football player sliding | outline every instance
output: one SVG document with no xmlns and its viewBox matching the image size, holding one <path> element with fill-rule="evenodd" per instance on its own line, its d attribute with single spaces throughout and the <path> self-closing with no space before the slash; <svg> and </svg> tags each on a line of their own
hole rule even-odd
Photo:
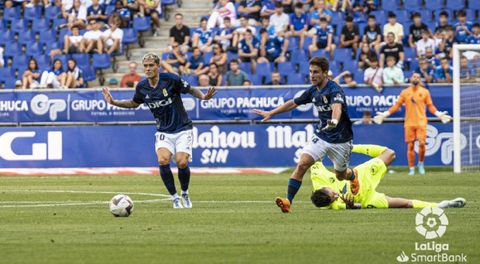
<svg viewBox="0 0 480 264">
<path fill-rule="evenodd" d="M 157 131 L 155 134 L 155 150 L 157 155 L 161 177 L 167 189 L 171 196 L 173 204 L 173 208 L 191 208 L 192 206 L 188 191 L 190 179 L 190 170 L 188 163 L 192 156 L 192 123 L 182 103 L 181 94 L 188 93 L 201 100 L 210 100 L 216 93 L 215 88 L 209 88 L 207 93 L 203 94 L 199 89 L 191 87 L 188 83 L 175 74 L 165 73 L 159 73 L 160 59 L 156 54 L 148 53 L 143 58 L 144 72 L 147 78 L 141 81 L 137 84 L 133 98 L 129 100 L 114 100 L 108 89 L 104 87 L 103 92 L 105 100 L 110 104 L 124 108 L 135 108 L 142 104 L 146 104 L 152 112 L 156 122 Z M 178 170 L 178 176 L 182 192 L 180 197 L 177 193 L 172 172 L 169 165 L 174 154 Z"/>
<path fill-rule="evenodd" d="M 315 57 L 309 62 L 310 72 L 310 77 L 312 86 L 308 89 L 299 97 L 288 101 L 284 104 L 270 111 L 266 111 L 254 109 L 254 112 L 263 117 L 263 121 L 269 120 L 272 116 L 295 109 L 298 105 L 313 103 L 318 111 L 320 121 L 315 131 L 315 135 L 311 140 L 304 148 L 296 167 L 289 180 L 287 192 L 287 198 L 277 197 L 275 201 L 278 207 L 285 213 L 289 212 L 293 200 L 301 185 L 303 177 L 307 170 L 317 161 L 323 159 L 325 155 L 331 159 L 334 165 L 336 176 L 338 180 L 350 180 L 353 189 L 357 182 L 355 174 L 348 166 L 352 145 L 353 134 L 351 121 L 348 114 L 344 92 L 338 84 L 328 79 L 329 63 L 327 59 L 322 57 Z"/>
<path fill-rule="evenodd" d="M 451 200 L 445 200 L 438 203 L 394 197 L 390 197 L 382 193 L 376 191 L 377 186 L 383 178 L 387 171 L 387 167 L 392 163 L 395 158 L 395 152 L 386 147 L 375 145 L 354 145 L 352 152 L 357 153 L 361 153 L 373 157 L 372 159 L 354 168 L 355 173 L 359 183 L 354 192 L 350 183 L 345 181 L 341 182 L 337 180 L 335 174 L 326 169 L 322 163 L 318 162 L 311 167 L 311 178 L 314 191 L 311 196 L 311 200 L 314 205 L 323 209 L 333 209 L 337 210 L 342 209 L 379 208 L 414 208 L 437 207 L 441 208 L 464 207 L 466 203 L 465 198 L 458 198 Z"/>
</svg>

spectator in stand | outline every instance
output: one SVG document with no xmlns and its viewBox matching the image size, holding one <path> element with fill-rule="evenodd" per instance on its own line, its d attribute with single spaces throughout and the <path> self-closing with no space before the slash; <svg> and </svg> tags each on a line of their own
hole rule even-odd
<svg viewBox="0 0 480 264">
<path fill-rule="evenodd" d="M 3 55 L 4 51 L 4 48 L 0 46 L 0 68 L 4 67 L 4 59 Z"/>
<path fill-rule="evenodd" d="M 365 70 L 366 69 L 369 67 L 370 67 L 370 63 L 369 58 L 377 54 L 370 48 L 369 43 L 363 42 L 361 46 L 361 50 L 359 55 L 358 64 L 359 69 Z"/>
<path fill-rule="evenodd" d="M 363 9 L 366 14 L 368 14 L 373 11 L 375 11 L 379 9 L 379 1 L 371 0 L 367 0 L 365 4 L 365 5 L 364 9 Z"/>
<path fill-rule="evenodd" d="M 238 61 L 234 60 L 231 60 L 229 64 L 230 66 L 230 71 L 227 72 L 225 77 L 227 86 L 241 86 L 245 83 L 244 82 L 249 80 L 247 74 L 239 69 Z"/>
<path fill-rule="evenodd" d="M 319 25 L 320 21 L 320 18 L 324 17 L 325 19 L 326 17 L 327 22 L 330 22 L 331 17 L 333 13 L 332 12 L 332 11 L 326 8 L 325 1 L 323 0 L 318 0 L 315 2 L 314 9 L 310 12 L 309 16 L 310 22 L 312 26 Z"/>
<path fill-rule="evenodd" d="M 478 23 L 474 23 L 472 27 L 472 33 L 467 39 L 467 43 L 470 44 L 480 44 L 480 24 Z"/>
<path fill-rule="evenodd" d="M 376 55 L 373 56 L 369 58 L 370 63 L 370 67 L 365 70 L 364 75 L 364 83 L 368 85 L 371 85 L 377 92 L 381 92 L 383 90 L 382 85 L 383 87 L 383 69 L 379 66 L 378 59 Z"/>
<path fill-rule="evenodd" d="M 252 86 L 252 82 L 251 81 L 247 79 L 247 80 L 244 81 L 243 86 L 248 87 Z"/>
<path fill-rule="evenodd" d="M 203 52 L 210 52 L 211 50 L 211 45 L 213 40 L 212 31 L 207 29 L 207 19 L 205 18 L 201 18 L 200 24 L 200 28 L 197 28 L 194 32 L 192 40 L 192 46 L 193 48 L 197 47 Z"/>
<path fill-rule="evenodd" d="M 294 12 L 293 9 L 293 2 L 295 1 L 291 0 L 283 0 L 281 1 L 282 3 L 284 12 L 288 15 Z"/>
<path fill-rule="evenodd" d="M 82 29 L 85 28 L 86 24 L 87 16 L 87 11 L 86 7 L 82 4 L 80 0 L 74 0 L 72 7 L 67 9 L 68 6 L 64 6 L 62 10 L 62 14 L 63 18 L 67 19 L 67 24 L 61 25 L 60 28 L 67 27 L 70 29 L 74 26 L 76 26 Z"/>
<path fill-rule="evenodd" d="M 154 35 L 157 36 L 159 35 L 160 21 L 161 7 L 160 0 L 139 0 L 139 3 L 142 7 L 144 11 L 144 15 L 151 18 L 152 21 L 155 27 L 155 31 Z"/>
<path fill-rule="evenodd" d="M 187 52 L 189 48 L 190 36 L 190 31 L 189 27 L 183 24 L 183 15 L 179 13 L 175 14 L 175 26 L 173 26 L 170 30 L 169 34 L 170 40 L 170 46 L 166 49 L 169 51 L 173 50 L 173 46 L 175 45 L 179 45 L 182 52 L 186 53 Z"/>
<path fill-rule="evenodd" d="M 210 65 L 213 64 L 218 68 L 218 73 L 222 75 L 226 73 L 228 67 L 227 65 L 227 61 L 228 57 L 226 52 L 223 50 L 222 46 L 216 43 L 214 43 L 212 47 L 213 51 L 213 55 L 210 60 L 209 63 Z"/>
<path fill-rule="evenodd" d="M 419 58 L 419 65 L 415 71 L 416 73 L 420 74 L 421 80 L 424 84 L 428 85 L 428 84 L 433 82 L 434 74 L 434 69 L 428 62 L 424 57 L 420 57 L 422 58 Z"/>
<path fill-rule="evenodd" d="M 200 86 L 204 87 L 211 86 L 221 86 L 223 77 L 221 74 L 219 74 L 217 65 L 215 63 L 211 63 L 208 68 L 208 72 L 207 74 L 203 74 L 199 76 L 199 82 Z"/>
<path fill-rule="evenodd" d="M 436 33 L 440 33 L 447 30 L 448 27 L 452 27 L 450 26 L 452 25 L 448 24 L 448 19 L 449 15 L 448 12 L 444 11 L 441 11 L 439 15 L 439 20 L 436 25 L 435 32 Z"/>
<path fill-rule="evenodd" d="M 109 24 L 110 28 L 103 32 L 101 37 L 102 41 L 98 41 L 98 46 L 101 54 L 104 51 L 109 54 L 111 54 L 114 52 L 121 52 L 121 45 L 123 37 L 123 30 L 119 28 L 121 21 L 120 17 L 117 15 L 112 15 L 109 20 Z"/>
<path fill-rule="evenodd" d="M 83 74 L 82 70 L 78 68 L 75 60 L 71 58 L 71 59 L 68 60 L 68 67 L 66 73 L 67 74 L 62 75 L 61 81 L 61 85 L 64 89 L 71 88 L 82 88 L 84 85 Z"/>
<path fill-rule="evenodd" d="M 121 0 L 115 2 L 115 11 L 114 11 L 119 17 L 121 21 L 119 27 L 122 28 L 127 28 L 132 18 L 132 14 L 130 9 L 124 6 L 124 5 L 123 1 L 119 1 Z"/>
<path fill-rule="evenodd" d="M 468 60 L 466 57 L 462 56 L 461 58 L 460 65 L 460 78 L 461 82 L 474 82 L 476 77 L 476 70 L 472 67 L 469 65 Z"/>
<path fill-rule="evenodd" d="M 367 25 L 364 29 L 363 41 L 362 42 L 366 43 L 369 45 L 370 49 L 374 49 L 378 53 L 381 47 L 382 39 L 382 35 L 380 26 L 376 23 L 376 19 L 374 15 L 370 15 L 368 16 Z"/>
<path fill-rule="evenodd" d="M 92 0 L 92 4 L 87 10 L 87 20 L 88 22 L 92 21 L 92 20 L 100 23 L 101 22 L 107 22 L 107 18 L 105 6 L 99 4 L 99 0 Z"/>
<path fill-rule="evenodd" d="M 140 6 L 139 1 L 135 0 L 122 0 L 123 2 L 124 7 L 128 8 L 129 9 L 131 14 L 133 15 L 144 16 L 144 10 L 143 6 Z"/>
<path fill-rule="evenodd" d="M 262 17 L 261 21 L 261 25 L 259 28 L 259 30 L 256 30 L 256 35 L 259 40 L 261 38 L 260 29 L 265 29 L 268 33 L 270 35 L 275 35 L 275 28 L 271 25 L 270 21 L 270 17 Z"/>
<path fill-rule="evenodd" d="M 270 25 L 273 26 L 274 30 L 275 30 L 275 34 L 283 37 L 288 28 L 288 26 L 290 21 L 290 17 L 286 14 L 283 11 L 283 6 L 281 2 L 276 2 L 275 7 L 275 12 L 274 14 L 270 16 Z"/>
<path fill-rule="evenodd" d="M 84 37 L 80 35 L 79 27 L 77 26 L 73 26 L 71 30 L 72 31 L 72 35 L 65 35 L 64 38 L 64 47 L 63 52 L 64 54 L 83 53 L 84 51 L 82 48 L 81 43 Z"/>
<path fill-rule="evenodd" d="M 99 29 L 103 26 L 96 20 L 90 20 L 85 33 L 80 43 L 80 50 L 82 50 L 86 53 L 89 53 L 96 50 L 99 53 L 101 53 L 101 48 L 99 48 L 99 42 L 101 42 L 102 31 Z"/>
<path fill-rule="evenodd" d="M 353 121 L 353 125 L 369 125 L 373 124 L 373 121 L 372 116 L 370 111 L 364 111 L 363 114 L 362 119 L 358 120 L 354 122 Z"/>
<path fill-rule="evenodd" d="M 258 54 L 259 49 L 260 47 L 260 43 L 258 39 L 254 37 L 251 31 L 247 29 L 245 36 L 245 38 L 240 42 L 238 51 L 239 59 L 243 62 L 249 62 L 251 65 L 251 70 L 254 75 L 256 72 L 256 61 Z"/>
<path fill-rule="evenodd" d="M 113 78 L 111 78 L 108 82 L 108 88 L 111 89 L 115 89 L 119 88 L 118 81 L 117 79 Z"/>
<path fill-rule="evenodd" d="M 430 39 L 431 34 L 429 31 L 425 30 L 422 33 L 422 38 L 416 42 L 415 47 L 416 45 L 417 52 L 417 56 L 422 57 L 420 56 L 425 56 L 426 47 L 427 48 L 431 48 L 434 53 L 435 49 L 435 42 L 431 37 Z"/>
<path fill-rule="evenodd" d="M 129 65 L 129 72 L 124 75 L 123 76 L 120 83 L 120 87 L 124 88 L 125 87 L 132 88 L 136 87 L 137 83 L 140 82 L 141 78 L 142 77 L 138 74 L 137 73 L 137 63 L 133 61 L 131 61 Z"/>
<path fill-rule="evenodd" d="M 386 58 L 390 56 L 394 57 L 395 59 L 396 65 L 397 63 L 400 68 L 403 68 L 404 56 L 404 49 L 402 44 L 400 43 L 395 42 L 395 37 L 394 33 L 391 32 L 387 34 L 386 39 L 386 44 L 381 48 L 380 53 L 380 67 L 384 67 L 385 61 L 386 63 Z"/>
<path fill-rule="evenodd" d="M 193 52 L 192 54 L 185 65 L 186 66 L 181 66 L 180 69 L 181 74 L 183 74 L 187 75 L 192 74 L 196 76 L 198 76 L 207 72 L 209 67 L 205 67 L 204 57 L 203 57 L 202 53 L 198 47 L 194 48 L 193 47 Z"/>
<path fill-rule="evenodd" d="M 288 39 L 283 38 L 279 36 L 269 36 L 265 29 L 261 29 L 260 32 L 261 36 L 260 45 L 260 56 L 257 61 L 260 63 L 276 62 L 277 63 L 286 61 L 286 54 L 288 47 Z"/>
<path fill-rule="evenodd" d="M 359 29 L 358 29 L 357 25 L 353 25 L 353 17 L 349 16 L 347 16 L 345 20 L 346 22 L 342 29 L 340 39 L 340 48 L 348 48 L 352 49 L 352 59 L 356 58 L 356 54 L 360 37 Z"/>
<path fill-rule="evenodd" d="M 271 81 L 265 85 L 281 85 L 286 84 L 282 81 L 281 74 L 277 71 L 273 71 L 271 74 Z"/>
<path fill-rule="evenodd" d="M 445 36 L 443 40 L 444 48 L 445 50 L 441 51 L 443 52 L 451 59 L 452 57 L 453 45 L 455 42 L 455 32 L 453 28 L 454 27 L 448 27 L 446 31 Z"/>
<path fill-rule="evenodd" d="M 260 12 L 262 7 L 261 0 L 242 0 L 238 9 L 238 12 L 244 16 L 247 16 L 245 17 L 248 21 L 248 25 L 255 26 L 260 20 Z"/>
<path fill-rule="evenodd" d="M 388 66 L 383 69 L 383 83 L 386 84 L 396 84 L 396 85 L 404 83 L 405 79 L 402 69 L 400 67 L 396 66 L 396 62 L 394 57 L 392 56 L 388 56 L 387 59 L 387 65 Z"/>
<path fill-rule="evenodd" d="M 435 82 L 440 83 L 452 83 L 453 69 L 450 65 L 448 60 L 447 58 L 443 58 L 442 57 L 440 66 L 437 66 L 435 70 L 434 76 Z"/>
<path fill-rule="evenodd" d="M 445 54 L 438 56 L 438 59 L 435 55 L 434 57 L 433 49 L 429 47 L 428 46 L 425 50 L 425 56 L 424 54 L 425 59 L 430 66 L 434 68 L 436 68 L 439 64 L 440 66 L 440 59 L 448 56 Z"/>
<path fill-rule="evenodd" d="M 395 38 L 394 42 L 398 43 L 402 43 L 402 42 L 404 35 L 404 31 L 403 27 L 404 26 L 399 23 L 397 23 L 396 16 L 394 12 L 389 12 L 388 15 L 388 23 L 384 25 L 383 30 L 384 38 L 386 39 L 389 33 L 393 33 Z"/>
<path fill-rule="evenodd" d="M 234 25 L 236 25 L 236 10 L 234 4 L 228 0 L 220 0 L 215 6 L 208 20 L 207 24 L 207 28 L 210 30 L 217 26 L 221 28 L 225 27 L 224 26 L 224 22 L 225 18 L 229 18 L 230 22 Z"/>
<path fill-rule="evenodd" d="M 41 74 L 36 60 L 32 58 L 32 59 L 29 60 L 27 70 L 23 73 L 22 78 L 22 82 L 23 86 L 22 89 L 31 88 L 37 88 L 39 83 Z"/>
<path fill-rule="evenodd" d="M 278 1 L 274 0 L 264 0 L 266 1 L 262 1 L 262 5 L 263 4 L 261 9 L 260 14 L 261 17 L 265 17 L 267 16 L 269 17 L 275 13 L 275 3 L 278 3 Z"/>
<path fill-rule="evenodd" d="M 198 77 L 198 86 L 201 87 L 207 87 L 211 86 L 209 84 L 209 79 L 208 75 L 204 74 Z"/>
<path fill-rule="evenodd" d="M 241 40 L 243 40 L 246 30 L 249 29 L 255 36 L 256 31 L 255 27 L 251 26 L 248 25 L 248 21 L 246 17 L 245 16 L 241 16 L 239 19 L 240 23 L 240 27 L 235 30 L 233 34 L 233 40 L 232 45 L 235 49 L 236 48 Z"/>
<path fill-rule="evenodd" d="M 466 14 L 465 10 L 460 10 L 457 12 L 457 16 L 458 22 L 454 25 L 455 33 L 455 38 L 456 42 L 461 43 L 467 43 L 467 39 L 471 34 L 472 36 L 472 31 L 473 23 L 469 21 L 466 20 Z"/>
<path fill-rule="evenodd" d="M 181 72 L 180 71 L 180 67 L 185 65 L 187 61 L 185 54 L 182 52 L 178 44 L 174 43 L 172 47 L 173 48 L 172 53 L 167 56 L 166 63 L 177 73 Z"/>
<path fill-rule="evenodd" d="M 336 47 L 333 41 L 333 29 L 328 23 L 326 18 L 322 17 L 320 20 L 320 25 L 315 25 L 315 33 L 312 39 L 312 43 L 309 47 L 310 57 L 316 51 L 320 49 L 324 49 L 325 51 L 330 53 L 330 58 L 333 58 L 334 51 Z"/>
<path fill-rule="evenodd" d="M 308 29 L 309 23 L 308 17 L 303 11 L 303 5 L 301 2 L 297 2 L 294 9 L 294 13 L 290 14 L 290 24 L 289 28 L 290 32 L 289 36 L 297 37 L 300 39 L 298 47 L 303 48 L 304 44 L 305 35 Z"/>
<path fill-rule="evenodd" d="M 410 24 L 409 33 L 409 37 L 408 42 L 410 47 L 412 48 L 416 48 L 416 44 L 420 39 L 421 41 L 423 33 L 425 30 L 428 34 L 430 38 L 431 34 L 431 33 L 426 24 L 423 23 L 422 20 L 420 13 L 416 12 L 412 15 L 413 24 L 411 26 Z"/>
<path fill-rule="evenodd" d="M 214 41 L 222 46 L 224 50 L 231 49 L 232 47 L 232 42 L 235 29 L 232 27 L 230 18 L 225 16 L 223 24 L 224 27 L 219 31 L 217 31 L 217 35 L 215 36 L 214 37 Z"/>
<path fill-rule="evenodd" d="M 15 83 L 15 89 L 24 89 L 22 88 L 23 86 L 22 81 L 20 80 L 16 80 Z M 6 88 L 8 88 L 7 86 Z"/>
</svg>

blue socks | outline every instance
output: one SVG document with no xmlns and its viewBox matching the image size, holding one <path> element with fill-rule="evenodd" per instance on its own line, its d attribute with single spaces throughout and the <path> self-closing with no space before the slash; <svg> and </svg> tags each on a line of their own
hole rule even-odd
<svg viewBox="0 0 480 264">
<path fill-rule="evenodd" d="M 161 165 L 159 166 L 160 170 L 160 175 L 163 181 L 166 188 L 170 194 L 171 195 L 173 195 L 177 193 L 174 182 L 173 174 L 170 168 L 170 165 Z"/>
<path fill-rule="evenodd" d="M 291 178 L 290 177 L 288 184 L 288 188 L 287 197 L 290 202 L 291 203 L 292 203 L 294 198 L 300 187 L 302 183 L 302 181 L 299 181 L 295 179 Z"/>
<path fill-rule="evenodd" d="M 184 192 L 188 190 L 190 178 L 190 169 L 188 166 L 184 168 L 178 168 L 178 175 L 181 186 L 182 191 Z"/>
</svg>

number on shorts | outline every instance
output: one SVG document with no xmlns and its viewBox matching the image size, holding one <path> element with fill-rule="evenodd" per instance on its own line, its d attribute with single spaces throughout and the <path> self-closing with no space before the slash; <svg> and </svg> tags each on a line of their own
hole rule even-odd
<svg viewBox="0 0 480 264">
<path fill-rule="evenodd" d="M 315 145 L 319 140 L 319 138 L 315 137 L 314 138 L 313 136 L 312 141 Z"/>
<path fill-rule="evenodd" d="M 165 135 L 163 134 L 159 134 L 158 136 L 158 140 L 164 141 L 163 140 L 165 139 Z"/>
</svg>

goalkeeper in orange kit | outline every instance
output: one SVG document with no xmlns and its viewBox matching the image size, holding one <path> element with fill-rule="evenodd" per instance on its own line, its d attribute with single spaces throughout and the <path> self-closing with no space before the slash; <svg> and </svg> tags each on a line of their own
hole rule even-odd
<svg viewBox="0 0 480 264">
<path fill-rule="evenodd" d="M 452 118 L 447 112 L 441 112 L 437 110 L 432 101 L 429 91 L 422 86 L 420 74 L 416 73 L 413 73 L 411 79 L 412 85 L 402 91 L 398 100 L 388 111 L 378 113 L 373 120 L 378 124 L 381 124 L 385 118 L 399 110 L 403 103 L 405 106 L 405 120 L 404 124 L 405 132 L 405 141 L 408 145 L 407 155 L 409 167 L 409 175 L 415 175 L 414 161 L 415 159 L 414 143 L 417 139 L 419 147 L 419 155 L 418 170 L 421 175 L 425 175 L 424 163 L 426 136 L 427 120 L 425 106 L 427 106 L 429 111 L 440 119 L 444 123 L 450 122 Z"/>
</svg>

